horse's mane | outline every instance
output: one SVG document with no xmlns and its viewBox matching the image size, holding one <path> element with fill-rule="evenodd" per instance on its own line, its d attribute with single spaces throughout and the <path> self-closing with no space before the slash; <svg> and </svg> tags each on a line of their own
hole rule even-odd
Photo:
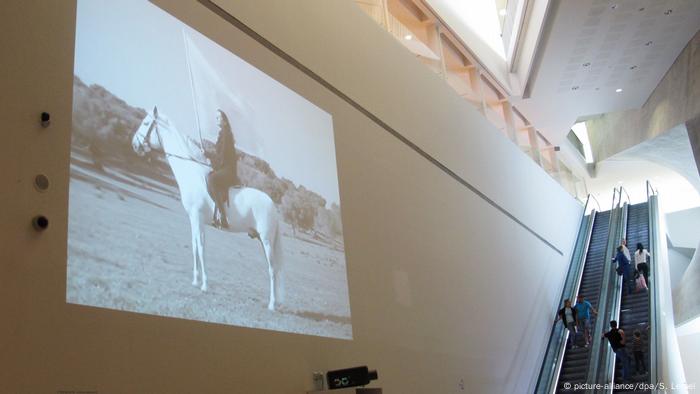
<svg viewBox="0 0 700 394">
<path fill-rule="evenodd" d="M 182 134 L 177 128 L 167 115 L 159 113 L 157 118 L 167 124 L 169 128 L 171 128 L 180 139 L 184 146 L 190 154 L 191 157 L 197 161 L 204 163 L 208 163 L 208 159 L 204 155 L 204 147 L 199 145 L 193 138 L 188 135 Z"/>
</svg>

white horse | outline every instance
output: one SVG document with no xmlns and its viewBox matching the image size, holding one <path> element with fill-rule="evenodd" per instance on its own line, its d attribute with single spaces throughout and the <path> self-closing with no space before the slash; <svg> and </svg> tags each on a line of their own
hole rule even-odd
<svg viewBox="0 0 700 394">
<path fill-rule="evenodd" d="M 162 150 L 167 158 L 179 188 L 182 204 L 189 217 L 191 228 L 193 260 L 193 278 L 192 285 L 198 286 L 198 266 L 201 270 L 201 291 L 207 291 L 207 277 L 205 269 L 205 226 L 212 221 L 215 204 L 208 191 L 206 183 L 207 175 L 211 169 L 201 150 L 188 138 L 180 134 L 169 119 L 154 108 L 153 112 L 146 115 L 132 139 L 132 147 L 139 157 L 152 150 Z M 228 231 L 246 233 L 260 241 L 268 264 L 270 287 L 268 309 L 273 310 L 283 297 L 281 235 L 277 211 L 273 201 L 266 193 L 256 189 L 244 187 L 229 189 L 229 204 L 226 214 L 229 225 Z"/>
</svg>

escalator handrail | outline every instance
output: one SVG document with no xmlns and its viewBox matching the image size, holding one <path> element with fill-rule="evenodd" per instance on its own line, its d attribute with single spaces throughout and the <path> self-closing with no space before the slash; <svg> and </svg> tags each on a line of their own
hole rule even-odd
<svg viewBox="0 0 700 394">
<path fill-rule="evenodd" d="M 616 320 L 619 328 L 623 283 L 623 277 L 614 272 L 609 274 L 614 276 L 614 280 L 610 284 L 614 287 L 610 290 L 612 302 L 610 304 L 607 321 Z M 614 384 L 616 359 L 615 354 L 610 347 L 605 346 L 604 355 L 601 360 L 605 360 L 605 367 L 602 372 L 606 383 L 609 383 L 610 393 Z M 617 239 L 626 239 L 627 233 L 627 223 L 629 204 L 626 203 L 622 205 L 620 225 L 617 234 Z"/>
<path fill-rule="evenodd" d="M 586 202 L 584 206 L 584 215 L 586 214 L 588 206 L 591 200 L 595 203 L 598 209 L 597 208 L 597 212 L 601 212 L 601 207 L 599 202 L 595 197 L 595 196 L 589 193 L 587 197 Z M 592 211 L 595 211 L 595 209 L 592 209 Z"/>
<path fill-rule="evenodd" d="M 554 322 L 551 329 L 548 343 L 545 353 L 535 389 L 535 393 L 551 393 L 558 382 L 560 368 L 563 360 L 564 348 L 566 341 L 567 330 L 562 329 L 557 333 L 557 329 L 561 324 L 558 322 Z M 571 267 L 566 279 L 559 302 L 561 304 L 565 298 L 570 298 L 578 292 L 583 275 L 583 270 L 591 240 L 593 227 L 597 213 L 594 209 L 590 215 L 585 215 L 585 210 L 582 218 L 574 252 L 572 256 Z M 567 286 L 573 279 L 573 291 Z M 555 350 L 556 354 L 549 354 Z M 550 358 L 554 358 L 554 364 Z M 575 277 L 571 278 L 572 273 Z"/>
<path fill-rule="evenodd" d="M 628 193 L 624 187 L 622 186 L 619 187 L 620 191 L 620 199 L 622 199 L 622 192 L 623 190 L 627 198 L 627 203 L 631 205 L 631 201 Z"/>
<path fill-rule="evenodd" d="M 660 321 L 660 314 L 658 313 L 659 303 L 659 295 L 657 283 L 659 275 L 657 275 L 659 268 L 659 233 L 658 190 L 653 194 L 648 196 L 649 234 L 649 252 L 651 256 L 650 264 L 650 282 L 648 285 L 650 293 L 649 318 L 650 329 L 649 331 L 650 383 L 653 384 L 659 382 L 659 358 L 661 354 L 658 331 L 661 326 Z M 647 182 L 649 191 L 650 185 L 648 180 Z"/>
<path fill-rule="evenodd" d="M 647 202 L 649 202 L 649 200 L 650 196 L 654 195 L 658 195 L 658 189 L 654 189 L 649 180 L 646 180 L 646 188 L 647 198 Z"/>
<path fill-rule="evenodd" d="M 604 255 L 603 272 L 603 282 L 601 283 L 600 294 L 598 304 L 598 316 L 593 331 L 592 337 L 593 341 L 590 346 L 588 373 L 586 381 L 590 383 L 594 383 L 599 382 L 598 375 L 598 367 L 600 359 L 602 344 L 602 338 L 598 333 L 603 332 L 604 319 L 600 318 L 606 314 L 604 308 L 607 303 L 611 277 L 605 275 L 611 271 L 612 262 L 610 258 L 615 244 L 615 239 L 618 234 L 617 226 L 620 214 L 619 200 L 617 206 L 615 204 L 619 189 L 615 188 L 614 190 L 611 210 L 609 220 L 607 243 Z M 592 389 L 586 393 L 594 393 Z"/>
</svg>

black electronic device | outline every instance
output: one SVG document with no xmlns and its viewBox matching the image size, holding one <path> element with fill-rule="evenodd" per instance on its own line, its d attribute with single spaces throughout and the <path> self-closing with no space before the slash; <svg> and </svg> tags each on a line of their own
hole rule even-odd
<svg viewBox="0 0 700 394">
<path fill-rule="evenodd" d="M 46 128 L 47 127 L 50 125 L 50 114 L 47 112 L 42 112 L 40 117 L 41 119 L 41 123 L 42 127 Z"/>
<path fill-rule="evenodd" d="M 360 366 L 362 367 L 357 367 L 332 371 L 328 371 L 326 375 L 329 389 L 336 389 L 361 386 L 364 386 L 370 383 L 370 381 L 378 379 L 378 375 L 376 370 L 370 371 L 367 366 Z"/>
<path fill-rule="evenodd" d="M 43 231 L 47 229 L 49 225 L 49 221 L 47 217 L 42 215 L 37 215 L 39 216 L 35 216 L 32 220 L 32 225 L 36 231 Z"/>
</svg>

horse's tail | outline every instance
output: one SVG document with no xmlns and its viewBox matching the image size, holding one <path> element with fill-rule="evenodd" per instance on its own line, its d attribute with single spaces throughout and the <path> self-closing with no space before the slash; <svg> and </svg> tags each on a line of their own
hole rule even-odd
<svg viewBox="0 0 700 394">
<path fill-rule="evenodd" d="M 272 240 L 272 260 L 277 273 L 276 288 L 277 286 L 276 292 L 279 302 L 284 302 L 285 296 L 285 281 L 284 266 L 282 242 L 282 232 L 278 215 L 274 215 L 275 219 L 273 225 L 274 230 Z"/>
</svg>

